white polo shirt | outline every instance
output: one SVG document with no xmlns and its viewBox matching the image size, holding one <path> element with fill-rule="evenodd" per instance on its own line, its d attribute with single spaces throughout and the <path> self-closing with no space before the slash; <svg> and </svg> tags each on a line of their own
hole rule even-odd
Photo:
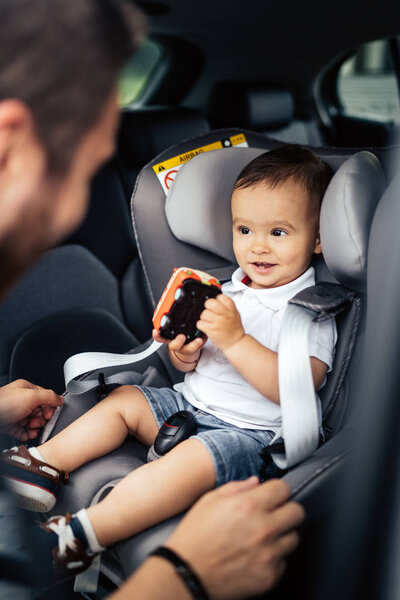
<svg viewBox="0 0 400 600">
<path fill-rule="evenodd" d="M 208 339 L 202 350 L 201 356 L 195 370 L 186 374 L 184 382 L 174 386 L 196 408 L 212 414 L 224 421 L 242 428 L 278 430 L 281 425 L 281 413 L 280 406 L 263 396 L 254 388 L 247 381 L 233 366 L 216 346 Z M 233 273 L 231 281 L 222 285 L 222 291 L 234 301 L 240 315 L 245 332 L 253 337 L 263 345 L 278 353 L 280 328 L 285 309 L 289 300 L 302 290 L 315 284 L 314 270 L 311 266 L 307 271 L 294 281 L 279 287 L 267 289 L 252 289 L 245 284 L 246 276 L 240 268 Z M 309 344 L 309 355 L 317 358 L 327 364 L 329 372 L 331 370 L 337 336 L 334 318 L 318 323 L 313 322 L 310 327 Z"/>
</svg>

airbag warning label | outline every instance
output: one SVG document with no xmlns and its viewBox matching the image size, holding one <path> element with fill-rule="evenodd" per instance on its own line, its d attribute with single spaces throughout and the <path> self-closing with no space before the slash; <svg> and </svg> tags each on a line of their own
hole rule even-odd
<svg viewBox="0 0 400 600">
<path fill-rule="evenodd" d="M 176 156 L 156 165 L 153 166 L 153 169 L 166 195 L 167 194 L 172 185 L 178 170 L 187 162 L 196 156 L 202 153 L 224 148 L 237 147 L 248 147 L 245 135 L 243 134 L 237 134 L 192 150 L 180 155 Z"/>
</svg>

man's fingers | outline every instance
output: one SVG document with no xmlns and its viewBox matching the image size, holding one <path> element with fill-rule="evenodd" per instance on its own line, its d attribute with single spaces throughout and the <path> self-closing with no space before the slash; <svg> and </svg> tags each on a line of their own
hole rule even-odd
<svg viewBox="0 0 400 600">
<path fill-rule="evenodd" d="M 53 416 L 55 408 L 50 406 L 43 406 L 42 409 L 42 414 L 45 420 L 47 421 Z"/>
<path fill-rule="evenodd" d="M 299 534 L 295 531 L 286 534 L 280 537 L 276 540 L 276 546 L 277 554 L 282 558 L 287 556 L 293 552 L 297 548 L 299 544 L 300 538 Z"/>
<path fill-rule="evenodd" d="M 46 423 L 47 421 L 45 418 L 41 417 L 35 417 L 30 419 L 28 425 L 27 425 L 29 429 L 39 429 L 43 427 Z"/>
<path fill-rule="evenodd" d="M 56 407 L 63 404 L 64 400 L 62 396 L 57 395 L 53 390 L 37 387 L 38 388 L 25 391 L 25 395 L 29 397 L 29 402 L 33 409 L 41 405 L 49 405 L 53 407 Z"/>
<path fill-rule="evenodd" d="M 227 483 L 205 495 L 207 497 L 210 499 L 225 498 L 251 489 L 259 485 L 259 480 L 255 475 L 245 480 L 235 481 Z"/>
<path fill-rule="evenodd" d="M 29 440 L 29 438 L 28 434 L 25 430 L 21 429 L 17 429 L 14 433 L 14 437 L 18 438 L 20 441 L 25 442 Z"/>
<path fill-rule="evenodd" d="M 29 429 L 27 433 L 27 438 L 30 440 L 35 439 L 38 435 L 40 431 L 40 429 Z"/>
<path fill-rule="evenodd" d="M 42 416 L 43 412 L 43 408 L 42 406 L 38 406 L 31 412 L 30 417 L 31 418 L 39 416 Z"/>
<path fill-rule="evenodd" d="M 268 513 L 268 522 L 265 527 L 265 533 L 266 539 L 283 535 L 297 527 L 301 524 L 305 517 L 305 512 L 302 506 L 295 502 L 286 502 L 285 504 Z"/>
<path fill-rule="evenodd" d="M 278 479 L 274 479 L 263 483 L 251 492 L 251 498 L 261 506 L 265 507 L 268 510 L 272 510 L 280 506 L 288 500 L 291 492 L 289 486 L 282 480 Z"/>
</svg>

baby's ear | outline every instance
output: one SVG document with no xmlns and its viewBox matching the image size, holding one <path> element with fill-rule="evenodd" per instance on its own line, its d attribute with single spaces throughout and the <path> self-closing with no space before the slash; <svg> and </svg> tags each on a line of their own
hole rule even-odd
<svg viewBox="0 0 400 600">
<path fill-rule="evenodd" d="M 314 254 L 320 254 L 322 253 L 322 249 L 320 237 L 320 233 L 318 231 L 318 233 L 315 240 Z"/>
</svg>

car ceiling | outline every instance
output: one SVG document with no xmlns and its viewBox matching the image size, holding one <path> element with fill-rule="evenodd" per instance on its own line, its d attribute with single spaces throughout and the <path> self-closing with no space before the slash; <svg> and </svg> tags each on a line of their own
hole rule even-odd
<svg viewBox="0 0 400 600">
<path fill-rule="evenodd" d="M 204 0 L 197 2 L 186 0 L 169 0 L 161 3 L 144 0 L 138 4 L 149 14 L 150 33 L 176 36 L 191 42 L 201 49 L 206 58 L 206 64 L 216 78 L 266 81 L 298 87 L 308 86 L 323 66 L 341 53 L 363 42 L 400 33 L 400 5 L 392 0 L 356 0 L 330 2 L 316 1 L 300 2 L 296 0 Z"/>
</svg>

